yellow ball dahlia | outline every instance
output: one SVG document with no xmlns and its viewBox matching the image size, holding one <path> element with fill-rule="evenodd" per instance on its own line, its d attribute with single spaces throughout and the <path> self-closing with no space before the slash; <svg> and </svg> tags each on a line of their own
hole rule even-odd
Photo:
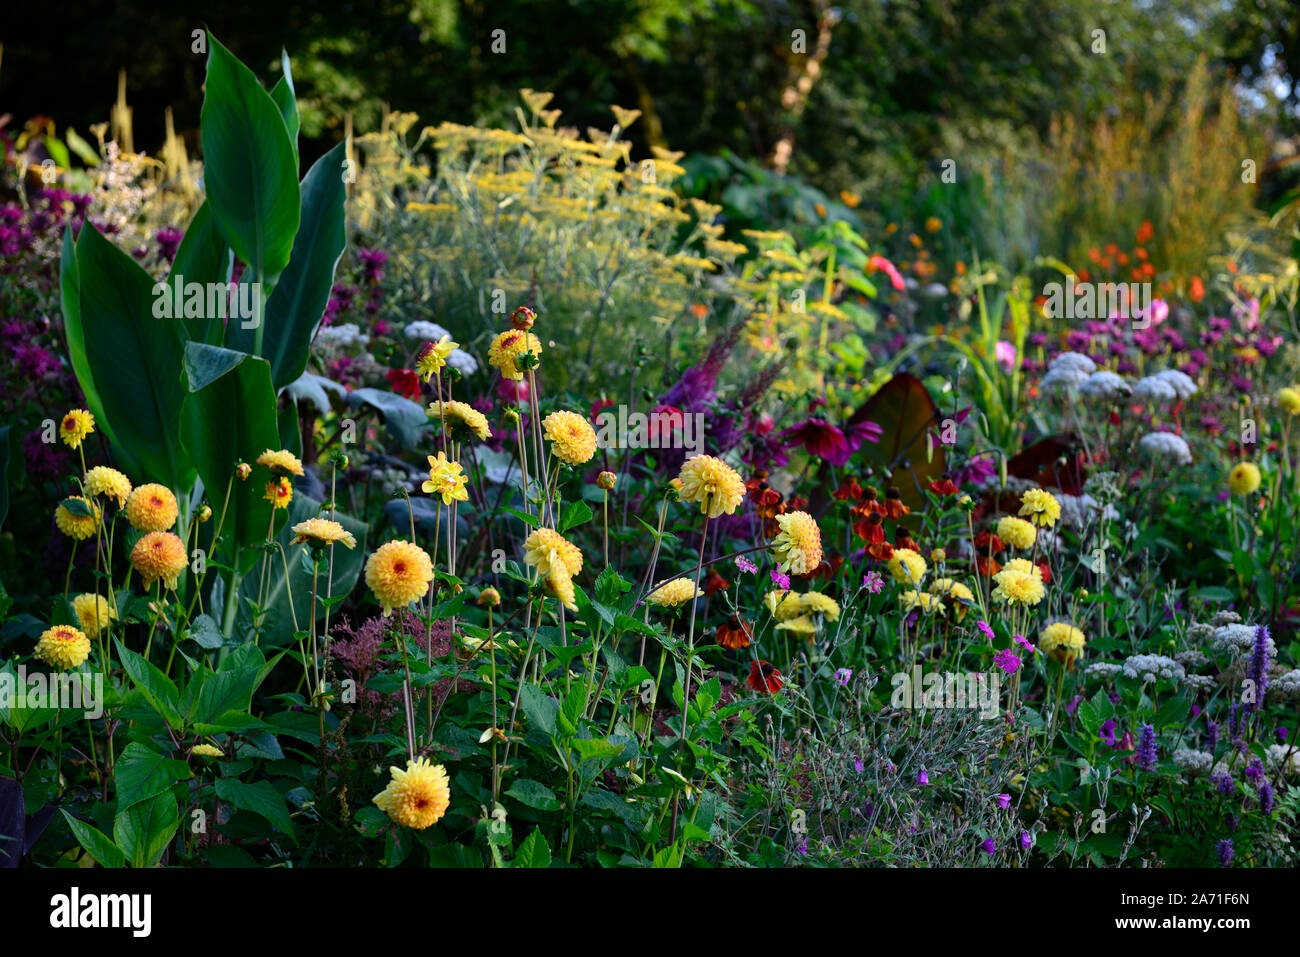
<svg viewBox="0 0 1300 957">
<path fill-rule="evenodd" d="M 419 546 L 403 540 L 393 540 L 382 545 L 368 559 L 365 571 L 366 584 L 380 601 L 385 617 L 389 616 L 394 608 L 401 608 L 425 595 L 433 578 L 433 566 L 429 555 Z"/>
<path fill-rule="evenodd" d="M 41 636 L 34 650 L 35 656 L 53 667 L 62 670 L 68 670 L 78 667 L 88 658 L 91 646 L 89 638 L 81 631 L 69 625 L 57 625 L 45 631 Z"/>
<path fill-rule="evenodd" d="M 85 438 L 94 431 L 94 417 L 88 410 L 80 409 L 75 409 L 68 412 L 61 421 L 59 429 L 60 437 L 68 447 L 75 450 L 79 448 Z"/>
<path fill-rule="evenodd" d="M 334 544 L 341 544 L 350 549 L 356 548 L 356 539 L 350 532 L 346 531 L 339 522 L 318 518 L 312 518 L 294 525 L 292 529 L 294 536 L 290 544 L 304 543 L 314 548 L 324 548 Z"/>
<path fill-rule="evenodd" d="M 64 500 L 56 509 L 55 516 L 56 525 L 62 533 L 75 540 L 84 540 L 95 534 L 98 528 L 102 513 L 98 505 L 85 497 L 74 496 Z"/>
<path fill-rule="evenodd" d="M 893 578 L 900 583 L 908 584 L 917 587 L 927 571 L 927 564 L 924 558 L 914 550 L 906 548 L 895 548 L 887 563 L 887 567 Z"/>
<path fill-rule="evenodd" d="M 584 464 L 592 459 L 597 449 L 597 440 L 595 432 L 590 423 L 579 414 L 569 411 L 556 411 L 542 419 L 542 427 L 545 438 L 551 441 L 553 454 L 558 458 L 571 465 L 579 465 Z"/>
<path fill-rule="evenodd" d="M 557 532 L 548 528 L 535 529 L 524 541 L 524 557 L 525 563 L 538 569 L 539 575 L 546 576 L 557 561 L 563 563 L 571 576 L 578 574 L 582 570 L 583 558 L 581 551 Z"/>
<path fill-rule="evenodd" d="M 117 503 L 119 508 L 123 507 L 131 494 L 132 488 L 130 481 L 123 473 L 106 466 L 95 466 L 86 473 L 83 488 L 86 494 L 93 497 L 103 496 L 113 498 Z"/>
<path fill-rule="evenodd" d="M 436 822 L 446 813 L 450 800 L 450 790 L 448 777 L 442 765 L 432 765 L 427 758 L 421 757 L 415 760 L 408 760 L 405 771 L 395 766 L 390 768 L 390 780 L 384 790 L 373 798 L 373 802 L 397 824 L 416 829 L 424 829 Z"/>
<path fill-rule="evenodd" d="M 427 415 L 432 419 L 445 423 L 454 436 L 461 435 L 472 435 L 483 442 L 492 436 L 487 417 L 467 403 L 456 401 L 433 401 L 427 408 Z"/>
<path fill-rule="evenodd" d="M 810 637 L 816 634 L 818 625 L 810 615 L 804 614 L 780 622 L 775 626 L 775 630 L 787 631 L 796 634 Z"/>
<path fill-rule="evenodd" d="M 1018 514 L 1023 517 L 1027 517 L 1030 522 L 1039 527 L 1048 528 L 1052 527 L 1060 517 L 1061 509 L 1059 502 L 1052 494 L 1040 488 L 1026 490 L 1023 494 L 1021 500 L 1021 507 Z"/>
<path fill-rule="evenodd" d="M 1300 387 L 1284 387 L 1277 392 L 1276 399 L 1278 403 L 1288 414 L 1293 415 L 1300 414 Z"/>
<path fill-rule="evenodd" d="M 682 465 L 678 478 L 680 499 L 685 502 L 699 504 L 701 513 L 707 515 L 710 519 L 735 512 L 745 497 L 746 489 L 743 479 L 732 467 L 716 457 L 705 455 L 694 455 Z"/>
<path fill-rule="evenodd" d="M 674 579 L 658 586 L 648 594 L 646 599 L 649 603 L 663 607 L 676 607 L 693 600 L 701 594 L 695 581 L 689 578 L 683 577 Z"/>
<path fill-rule="evenodd" d="M 1040 650 L 1062 661 L 1071 662 L 1085 646 L 1086 638 L 1081 630 L 1065 622 L 1057 622 L 1046 627 L 1040 634 L 1038 645 Z"/>
<path fill-rule="evenodd" d="M 1244 461 L 1239 463 L 1229 472 L 1228 483 L 1230 489 L 1234 494 L 1247 495 L 1256 491 L 1260 486 L 1262 479 L 1260 469 L 1253 463 Z"/>
<path fill-rule="evenodd" d="M 175 589 L 179 577 L 187 567 L 187 558 L 183 544 L 177 536 L 170 532 L 157 531 L 148 533 L 139 539 L 131 552 L 130 559 L 134 568 L 141 576 L 143 585 L 147 589 L 160 578 L 167 589 Z"/>
<path fill-rule="evenodd" d="M 997 583 L 991 594 L 993 599 L 1009 604 L 1036 605 L 1045 597 L 1046 590 L 1040 576 L 1014 569 L 1004 569 L 992 578 Z"/>
<path fill-rule="evenodd" d="M 787 620 L 796 617 L 802 613 L 802 609 L 799 596 L 790 591 L 783 589 L 774 589 L 766 594 L 763 600 L 768 613 L 780 621 Z"/>
<path fill-rule="evenodd" d="M 83 631 L 92 640 L 97 638 L 102 630 L 106 629 L 111 622 L 117 618 L 116 611 L 103 596 L 92 594 L 81 594 L 72 599 L 72 606 Z"/>
<path fill-rule="evenodd" d="M 1005 543 L 1019 550 L 1027 550 L 1033 547 L 1036 538 L 1037 532 L 1033 524 L 1023 519 L 1012 516 L 1005 516 L 998 521 L 996 528 L 996 535 Z"/>
<path fill-rule="evenodd" d="M 915 609 L 927 614 L 936 612 L 942 614 L 946 614 L 946 609 L 939 598 L 931 594 L 913 589 L 907 589 L 899 594 L 899 600 L 904 615 Z"/>
<path fill-rule="evenodd" d="M 489 365 L 499 370 L 504 378 L 517 381 L 523 379 L 523 372 L 518 363 L 519 357 L 525 353 L 530 353 L 540 358 L 542 349 L 540 340 L 533 333 L 515 329 L 511 329 L 498 334 L 489 347 L 488 359 Z"/>
<path fill-rule="evenodd" d="M 548 572 L 542 579 L 544 589 L 546 593 L 560 601 L 566 608 L 572 611 L 577 611 L 576 600 L 576 595 L 571 575 L 566 565 L 560 561 L 556 561 L 551 566 Z"/>
<path fill-rule="evenodd" d="M 304 471 L 301 461 L 289 451 L 285 450 L 273 451 L 268 449 L 256 458 L 257 464 L 267 467 L 277 476 L 304 476 Z"/>
<path fill-rule="evenodd" d="M 168 487 L 155 483 L 147 483 L 136 488 L 128 500 L 126 510 L 127 517 L 132 527 L 142 532 L 165 531 L 170 529 L 176 522 L 178 515 L 178 506 L 176 498 Z"/>
<path fill-rule="evenodd" d="M 837 602 L 828 596 L 818 591 L 810 591 L 799 597 L 800 608 L 806 613 L 818 614 L 830 621 L 837 621 L 840 615 L 840 607 Z"/>
<path fill-rule="evenodd" d="M 822 555 L 820 529 L 811 515 L 803 511 L 792 511 L 776 517 L 780 531 L 773 541 L 772 549 L 781 571 L 801 575 L 810 573 L 821 563 Z"/>
</svg>

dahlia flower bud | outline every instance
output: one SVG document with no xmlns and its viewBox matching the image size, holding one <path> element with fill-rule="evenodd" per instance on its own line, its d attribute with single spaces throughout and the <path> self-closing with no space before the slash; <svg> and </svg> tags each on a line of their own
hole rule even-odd
<svg viewBox="0 0 1300 957">
<path fill-rule="evenodd" d="M 536 314 L 534 310 L 527 306 L 520 306 L 511 314 L 511 322 L 516 329 L 526 331 L 531 329 L 536 319 Z"/>
<path fill-rule="evenodd" d="M 200 523 L 205 523 L 211 519 L 213 512 L 211 507 L 205 504 L 200 509 L 197 516 Z"/>
<path fill-rule="evenodd" d="M 481 590 L 476 602 L 481 606 L 492 608 L 498 607 L 501 603 L 500 593 L 494 588 L 488 587 Z"/>
<path fill-rule="evenodd" d="M 241 462 L 236 465 L 235 472 L 240 481 L 246 481 L 251 474 L 251 466 L 244 462 Z"/>
<path fill-rule="evenodd" d="M 596 481 L 597 486 L 602 489 L 607 491 L 615 489 L 617 481 L 617 475 L 609 471 L 601 471 L 598 475 Z"/>
</svg>

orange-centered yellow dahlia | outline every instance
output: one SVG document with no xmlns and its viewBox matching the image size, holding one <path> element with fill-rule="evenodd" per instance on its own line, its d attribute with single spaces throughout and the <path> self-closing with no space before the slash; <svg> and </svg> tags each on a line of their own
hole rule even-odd
<svg viewBox="0 0 1300 957">
<path fill-rule="evenodd" d="M 75 540 L 85 540 L 96 533 L 102 513 L 98 505 L 86 498 L 79 496 L 74 496 L 64 500 L 56 509 L 55 516 L 56 525 L 62 533 Z"/>
<path fill-rule="evenodd" d="M 778 561 L 780 570 L 798 575 L 808 574 L 821 563 L 822 557 L 820 529 L 812 516 L 803 511 L 793 511 L 776 517 L 780 530 L 772 545 L 773 553 Z"/>
<path fill-rule="evenodd" d="M 293 486 L 288 478 L 282 476 L 277 479 L 267 482 L 265 488 L 263 498 L 272 503 L 274 509 L 287 509 L 293 496 Z"/>
<path fill-rule="evenodd" d="M 1052 527 L 1061 516 L 1061 508 L 1059 502 L 1052 494 L 1040 488 L 1025 490 L 1022 496 L 1019 515 L 1026 518 L 1036 526 L 1046 528 Z"/>
<path fill-rule="evenodd" d="M 94 497 L 103 496 L 115 499 L 119 508 L 124 506 L 132 490 L 131 483 L 123 473 L 106 466 L 97 466 L 90 469 L 86 474 L 83 486 L 86 495 Z"/>
<path fill-rule="evenodd" d="M 526 564 L 536 567 L 540 575 L 546 576 L 557 562 L 563 563 L 571 576 L 578 574 L 582 570 L 583 558 L 581 551 L 553 529 L 541 528 L 532 532 L 526 539 L 524 545 Z"/>
<path fill-rule="evenodd" d="M 186 568 L 187 558 L 183 543 L 175 534 L 163 531 L 148 532 L 136 544 L 131 552 L 130 559 L 134 568 L 141 576 L 145 589 L 151 587 L 155 581 L 161 579 L 167 589 L 175 589 L 178 578 Z"/>
<path fill-rule="evenodd" d="M 458 348 L 459 344 L 451 340 L 450 335 L 444 335 L 437 343 L 431 342 L 426 342 L 417 355 L 415 369 L 416 373 L 424 378 L 426 383 L 445 366 L 450 355 Z"/>
<path fill-rule="evenodd" d="M 432 765 L 427 758 L 421 757 L 415 760 L 408 760 L 406 770 L 390 766 L 390 781 L 382 792 L 373 798 L 373 802 L 397 824 L 416 829 L 424 829 L 436 822 L 445 814 L 450 802 L 450 791 L 448 777 L 442 765 Z"/>
<path fill-rule="evenodd" d="M 384 544 L 370 556 L 365 569 L 366 584 L 380 601 L 385 617 L 389 616 L 394 608 L 401 608 L 425 595 L 433 578 L 433 566 L 429 555 L 419 546 L 403 540 L 394 540 Z"/>
<path fill-rule="evenodd" d="M 540 340 L 533 333 L 515 329 L 511 329 L 498 334 L 489 347 L 488 359 L 489 365 L 500 370 L 503 378 L 517 381 L 523 379 L 523 372 L 518 363 L 519 357 L 525 353 L 531 353 L 540 358 L 542 350 Z"/>
<path fill-rule="evenodd" d="M 744 481 L 736 471 L 720 459 L 706 455 L 694 455 L 682 465 L 678 478 L 680 483 L 679 493 L 682 501 L 699 504 L 701 512 L 711 519 L 721 515 L 734 513 L 746 494 Z"/>
<path fill-rule="evenodd" d="M 491 432 L 487 418 L 479 411 L 466 403 L 458 401 L 434 401 L 428 406 L 427 415 L 433 420 L 446 423 L 448 429 L 454 437 L 462 438 L 472 435 L 482 441 L 491 437 Z"/>
<path fill-rule="evenodd" d="M 86 660 L 90 651 L 90 640 L 80 630 L 68 625 L 59 625 L 46 630 L 41 636 L 34 650 L 35 657 L 62 671 L 78 667 Z"/>
<path fill-rule="evenodd" d="M 290 452 L 286 450 L 273 451 L 268 449 L 256 458 L 257 464 L 267 467 L 277 476 L 304 476 L 303 467 L 299 459 Z"/>
<path fill-rule="evenodd" d="M 60 436 L 64 443 L 74 450 L 79 448 L 85 438 L 94 431 L 94 417 L 88 410 L 80 409 L 75 409 L 68 412 L 61 421 L 59 429 Z"/>
<path fill-rule="evenodd" d="M 556 411 L 545 417 L 542 422 L 543 433 L 546 439 L 551 440 L 553 455 L 571 465 L 581 465 L 591 460 L 597 449 L 597 440 L 595 432 L 590 423 L 580 415 L 570 411 Z"/>
<path fill-rule="evenodd" d="M 178 512 L 177 500 L 169 488 L 156 483 L 147 483 L 136 488 L 128 500 L 126 510 L 127 517 L 132 527 L 142 532 L 165 531 L 170 529 L 177 520 Z"/>
</svg>

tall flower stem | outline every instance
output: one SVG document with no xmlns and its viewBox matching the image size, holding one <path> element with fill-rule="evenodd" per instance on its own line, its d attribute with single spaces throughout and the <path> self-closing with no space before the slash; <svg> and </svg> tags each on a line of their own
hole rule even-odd
<svg viewBox="0 0 1300 957">
<path fill-rule="evenodd" d="M 692 598 L 688 631 L 688 655 L 684 690 L 681 731 L 681 741 L 686 742 L 693 666 L 695 628 L 697 607 L 699 603 L 699 580 L 702 572 L 709 519 L 707 508 L 708 503 L 706 499 L 700 538 L 698 557 L 694 578 L 694 593 Z"/>
</svg>

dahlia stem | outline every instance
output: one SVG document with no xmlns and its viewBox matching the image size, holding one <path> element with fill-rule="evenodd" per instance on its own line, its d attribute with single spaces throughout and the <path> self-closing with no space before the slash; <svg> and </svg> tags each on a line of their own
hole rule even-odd
<svg viewBox="0 0 1300 957">
<path fill-rule="evenodd" d="M 687 660 L 682 713 L 681 740 L 686 743 L 690 699 L 691 683 L 693 671 L 694 642 L 696 615 L 699 598 L 699 580 L 702 570 L 708 529 L 709 517 L 707 509 L 708 501 L 706 496 L 697 565 L 694 577 L 694 592 L 692 597 L 688 635 L 688 656 Z"/>
</svg>

